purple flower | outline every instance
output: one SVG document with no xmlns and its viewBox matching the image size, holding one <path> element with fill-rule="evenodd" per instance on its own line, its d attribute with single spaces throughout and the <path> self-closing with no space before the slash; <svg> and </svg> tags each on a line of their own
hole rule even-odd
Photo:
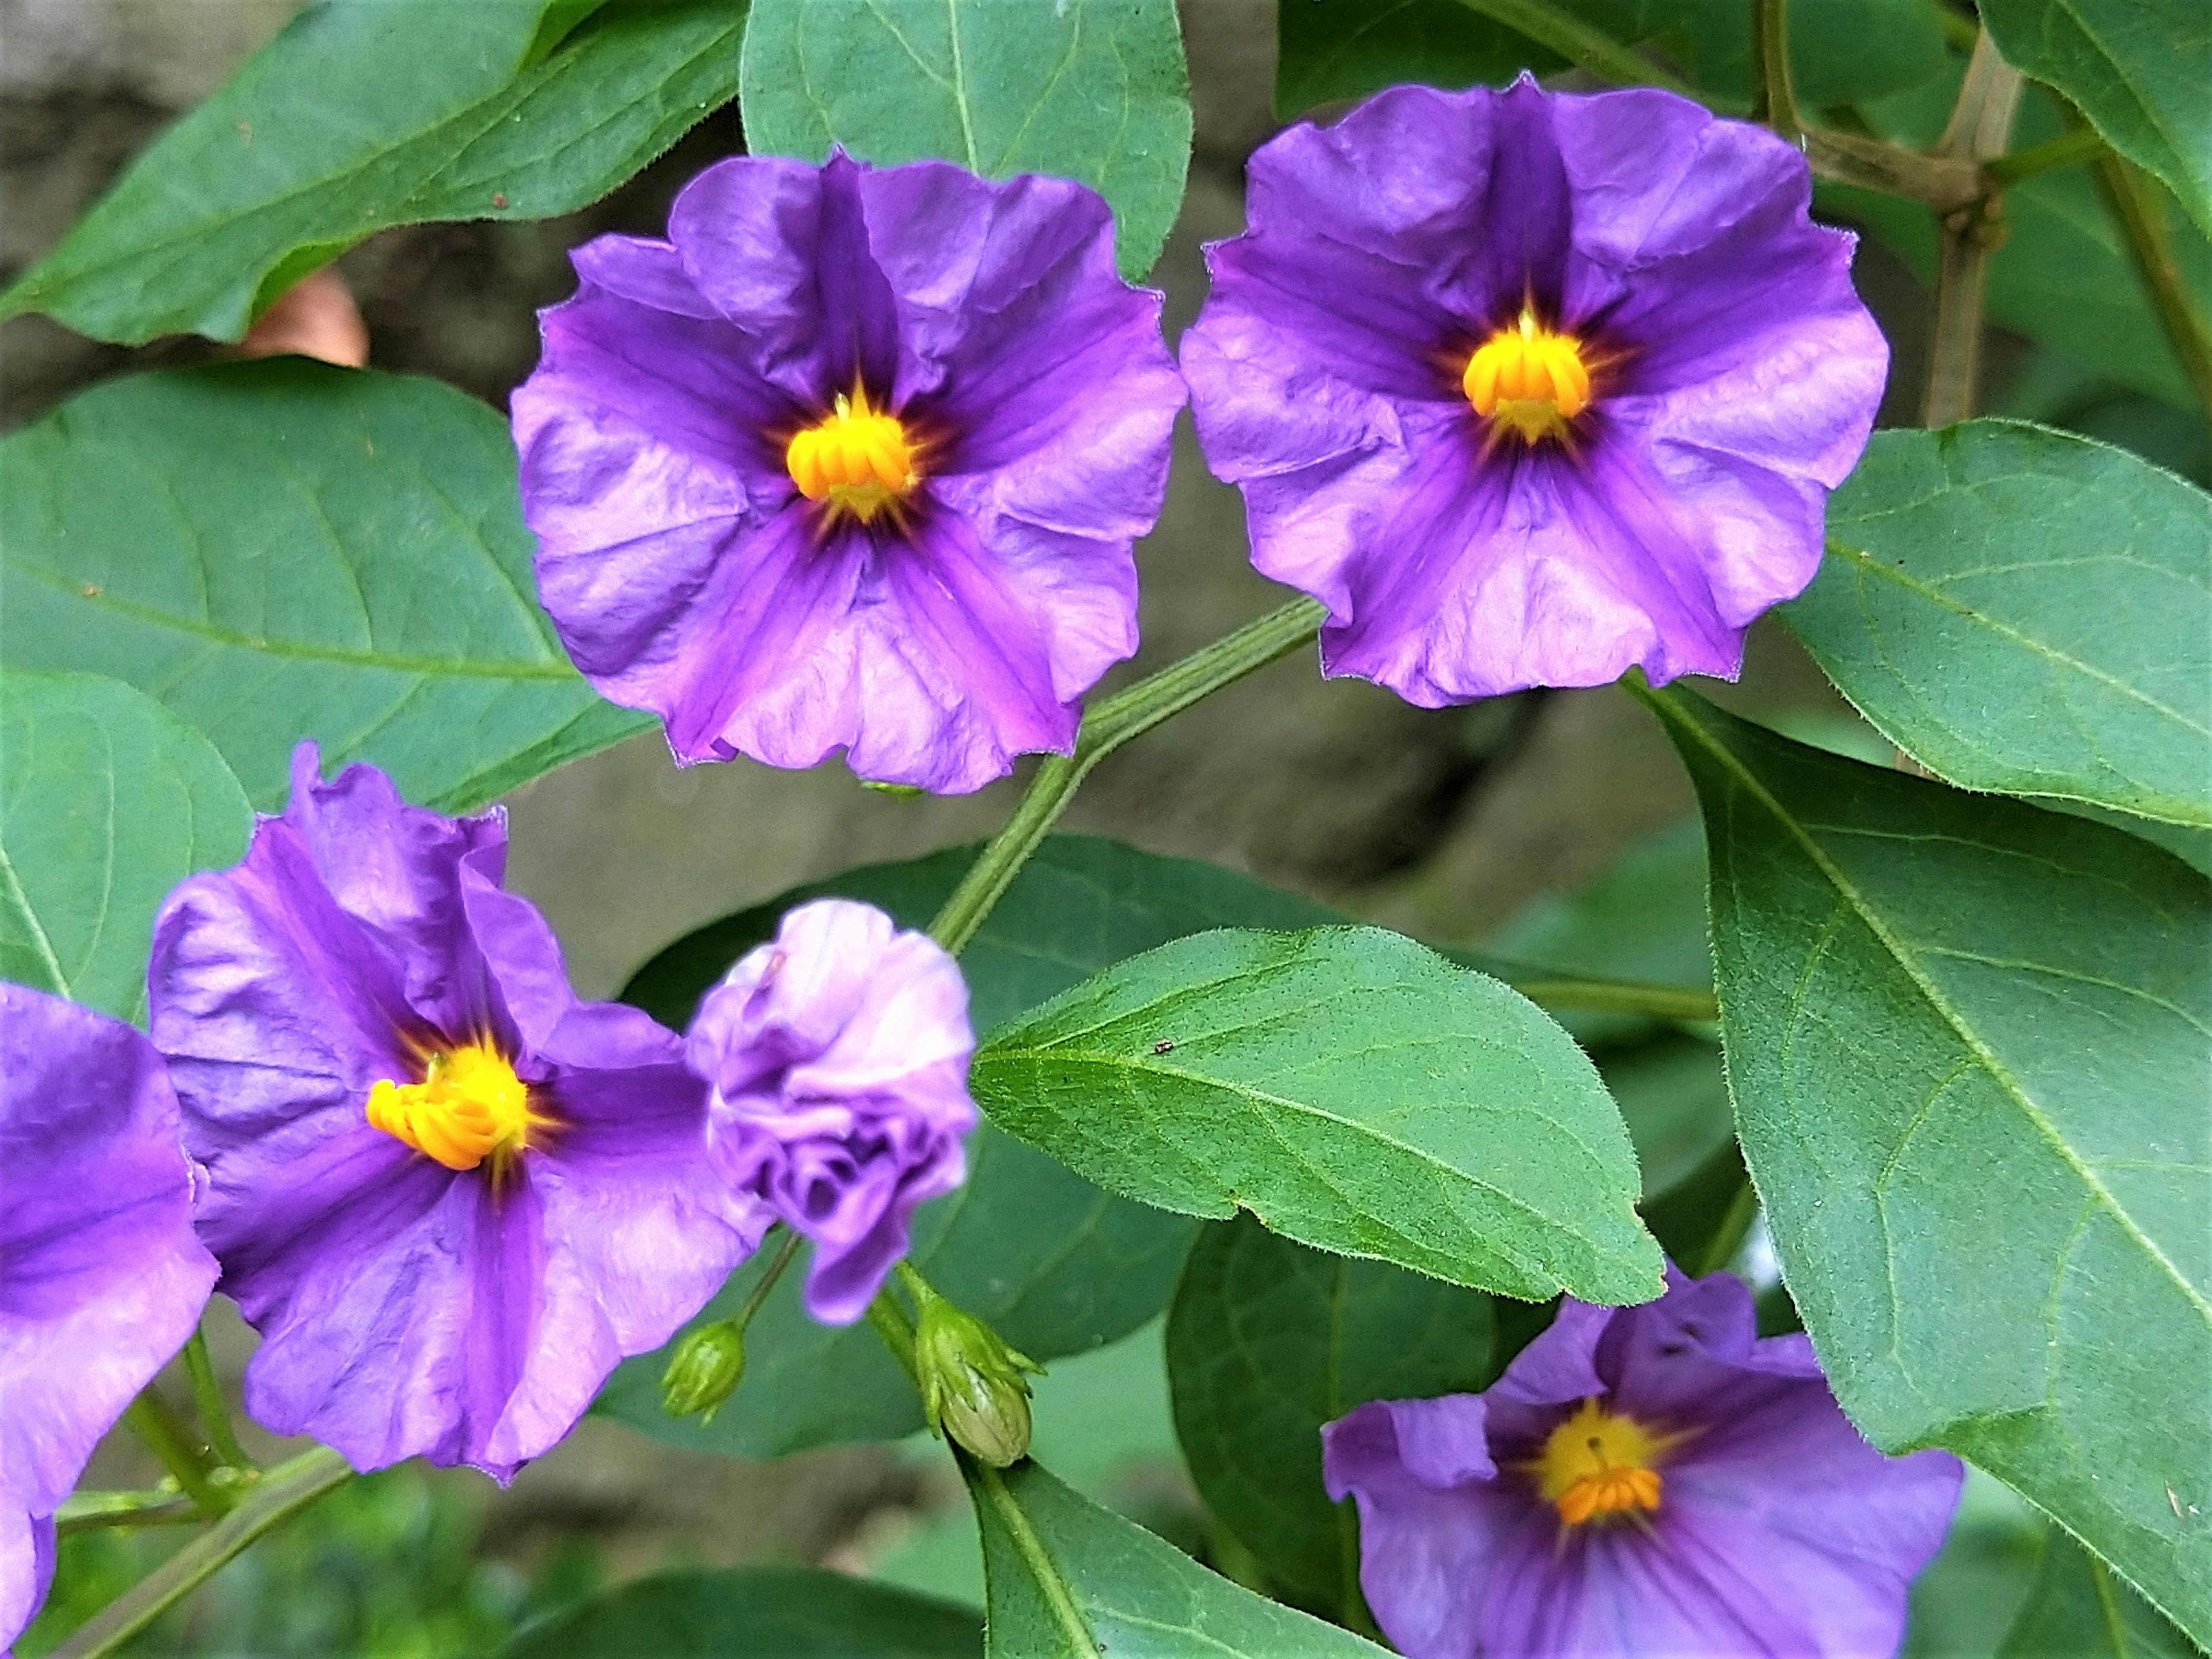
<svg viewBox="0 0 2212 1659">
<path fill-rule="evenodd" d="M 1325 1478 L 1331 1498 L 1357 1497 L 1361 1523 L 1362 1585 L 1382 1630 L 1409 1659 L 1665 1659 L 1755 1654 L 1776 1659 L 1887 1659 L 1902 1638 L 1910 1580 L 1942 1545 L 1962 1484 L 1962 1466 L 1940 1450 L 1887 1458 L 1864 1443 L 1833 1401 L 1806 1337 L 1756 1338 L 1752 1297 L 1726 1273 L 1692 1282 L 1670 1267 L 1668 1292 L 1657 1302 L 1621 1310 L 1565 1300 L 1557 1320 L 1484 1395 L 1368 1404 L 1323 1429 Z"/>
<path fill-rule="evenodd" d="M 1393 88 L 1327 129 L 1297 125 L 1265 145 L 1250 161 L 1247 234 L 1210 247 L 1213 293 L 1182 345 L 1200 441 L 1213 471 L 1243 490 L 1256 567 L 1325 602 L 1324 671 L 1375 679 L 1414 703 L 1436 707 L 1536 685 L 1601 684 L 1638 663 L 1655 683 L 1691 672 L 1735 677 L 1749 622 L 1808 583 L 1820 559 L 1826 497 L 1860 455 L 1884 384 L 1887 348 L 1849 283 L 1851 237 L 1810 224 L 1806 161 L 1775 137 L 1656 90 L 1550 95 L 1526 77 L 1505 91 Z"/>
<path fill-rule="evenodd" d="M 772 1218 L 717 1180 L 702 1152 L 706 1092 L 684 1066 L 680 1040 L 637 1010 L 575 999 L 550 932 L 527 901 L 503 890 L 504 816 L 454 819 L 404 805 L 380 770 L 355 765 L 325 785 L 312 744 L 294 756 L 292 800 L 282 817 L 260 819 L 244 863 L 180 884 L 157 918 L 149 978 L 152 1028 L 182 1099 L 187 1148 L 208 1166 L 210 1185 L 197 1222 L 222 1267 L 222 1285 L 264 1339 L 246 1374 L 248 1410 L 276 1432 L 314 1434 L 367 1470 L 420 1453 L 438 1463 L 471 1462 L 504 1480 L 568 1431 L 619 1358 L 659 1347 L 757 1244 Z"/>
<path fill-rule="evenodd" d="M 1158 332 L 1159 296 L 1119 281 L 1109 209 L 1082 185 L 1034 176 L 994 183 L 936 161 L 872 171 L 837 153 L 823 167 L 753 156 L 710 167 L 677 198 L 666 242 L 607 235 L 575 250 L 578 295 L 543 313 L 544 357 L 513 400 L 526 519 L 538 537 L 539 592 L 579 669 L 610 699 L 660 714 L 679 763 L 749 755 L 779 767 L 811 767 L 842 745 L 860 776 L 960 793 L 1006 774 L 1018 752 L 1072 749 L 1083 693 L 1137 645 L 1133 539 L 1152 528 L 1164 492 L 1170 426 L 1185 392 Z"/>
<path fill-rule="evenodd" d="M 141 1034 L 108 1017 L 19 985 L 0 984 L 0 1650 L 5 1650 L 37 1611 L 52 1571 L 52 1511 L 72 1487 L 97 1442 L 191 1334 L 216 1276 L 216 1264 L 191 1233 L 192 1177 L 179 1142 L 178 1103 L 157 1053 Z"/>
<path fill-rule="evenodd" d="M 749 952 L 704 999 L 686 1041 L 686 1060 L 711 1086 L 709 1147 L 736 1188 L 757 1196 L 816 1246 L 805 1296 L 817 1319 L 841 1325 L 858 1319 L 908 1245 L 910 1217 L 919 1204 L 957 1188 L 966 1174 L 961 1139 L 977 1121 L 965 1081 L 974 1045 L 963 979 L 952 958 L 925 934 L 898 931 L 886 915 L 864 903 L 825 899 L 799 906 L 785 916 L 775 941 Z"/>
</svg>

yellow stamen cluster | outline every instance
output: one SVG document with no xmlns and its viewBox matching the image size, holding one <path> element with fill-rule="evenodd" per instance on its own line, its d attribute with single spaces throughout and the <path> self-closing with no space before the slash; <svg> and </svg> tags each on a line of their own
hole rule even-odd
<svg viewBox="0 0 2212 1659">
<path fill-rule="evenodd" d="M 1652 1466 L 1671 1437 L 1655 1436 L 1628 1417 L 1604 1413 L 1595 1399 L 1589 1399 L 1554 1429 L 1531 1467 L 1542 1497 L 1555 1505 L 1565 1524 L 1578 1527 L 1598 1517 L 1614 1514 L 1655 1511 L 1661 1506 L 1662 1480 Z"/>
<path fill-rule="evenodd" d="M 1539 323 L 1533 309 L 1524 306 L 1515 325 L 1499 330 L 1470 356 L 1462 376 L 1462 388 L 1477 413 L 1514 432 L 1531 445 L 1545 436 L 1564 436 L 1568 422 L 1589 405 L 1592 378 L 1582 356 L 1582 343 L 1576 337 L 1550 331 Z"/>
<path fill-rule="evenodd" d="M 366 1109 L 368 1123 L 457 1172 L 475 1169 L 489 1156 L 498 1165 L 526 1148 L 530 1130 L 550 1121 L 531 1111 L 528 1090 L 507 1060 L 486 1040 L 429 1054 L 421 1082 L 379 1081 L 372 1088 Z"/>
<path fill-rule="evenodd" d="M 865 387 L 856 384 L 851 395 L 838 394 L 830 414 L 791 438 L 786 451 L 787 469 L 794 484 L 809 501 L 827 501 L 833 508 L 850 513 L 865 525 L 890 504 L 904 498 L 920 480 L 915 447 L 897 417 L 871 406 Z"/>
</svg>

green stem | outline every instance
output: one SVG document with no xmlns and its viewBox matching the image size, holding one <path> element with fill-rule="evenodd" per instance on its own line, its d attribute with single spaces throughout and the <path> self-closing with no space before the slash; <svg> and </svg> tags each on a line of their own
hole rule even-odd
<svg viewBox="0 0 2212 1659">
<path fill-rule="evenodd" d="M 2128 249 L 2148 291 L 2162 328 L 2204 407 L 2208 421 L 2212 421 L 2212 332 L 2174 261 L 2162 201 L 2154 186 L 2132 165 L 2106 150 L 2094 168 L 2102 192 L 2123 230 Z"/>
<path fill-rule="evenodd" d="M 112 1653 L 266 1533 L 351 1476 L 354 1472 L 337 1452 L 318 1447 L 268 1472 L 238 1505 L 81 1627 L 53 1652 L 53 1659 L 94 1659 Z"/>
<path fill-rule="evenodd" d="M 85 1530 L 198 1522 L 205 1517 L 198 1504 L 165 1486 L 138 1492 L 125 1491 L 77 1492 L 64 1499 L 53 1517 L 57 1532 L 63 1536 Z"/>
<path fill-rule="evenodd" d="M 205 1516 L 221 1516 L 233 1506 L 234 1496 L 211 1483 L 208 1464 L 192 1447 L 181 1420 L 159 1394 L 149 1386 L 131 1402 L 124 1413 L 124 1421 L 160 1461 L 184 1492 Z"/>
<path fill-rule="evenodd" d="M 788 1236 L 779 1251 L 737 1312 L 728 1322 L 741 1334 L 746 1330 L 804 1243 L 804 1237 L 793 1231 Z"/>
<path fill-rule="evenodd" d="M 1709 1239 L 1695 1275 L 1700 1277 L 1724 1269 L 1741 1248 L 1759 1206 L 1756 1192 L 1747 1178 L 1738 1188 L 1716 1231 Z"/>
<path fill-rule="evenodd" d="M 1550 1010 L 1624 1013 L 1687 1023 L 1711 1023 L 1719 1018 L 1717 999 L 1710 990 L 1633 981 L 1570 978 L 1522 977 L 1511 971 L 1497 975 L 1534 1003 Z"/>
<path fill-rule="evenodd" d="M 881 1289 L 867 1308 L 866 1316 L 911 1381 L 919 1386 L 920 1376 L 915 1352 L 915 1333 L 913 1325 L 888 1288 Z"/>
<path fill-rule="evenodd" d="M 1209 695 L 1314 640 L 1325 611 L 1316 601 L 1302 599 L 1265 616 L 1098 703 L 1086 714 L 1073 755 L 1047 757 L 1009 820 L 978 857 L 930 927 L 931 936 L 953 955 L 963 949 L 1028 860 L 1087 775 L 1105 757 Z"/>
<path fill-rule="evenodd" d="M 212 1365 L 203 1331 L 197 1328 L 185 1347 L 184 1354 L 196 1408 L 213 1448 L 223 1462 L 234 1468 L 250 1471 L 254 1466 L 237 1440 L 223 1390 Z"/>
<path fill-rule="evenodd" d="M 1991 158 L 1983 165 L 1985 176 L 1996 185 L 2008 185 L 2094 158 L 2106 152 L 2106 145 L 2094 130 L 2084 125 L 2044 143 Z"/>
<path fill-rule="evenodd" d="M 1791 81 L 1788 40 L 1787 0 L 1751 0 L 1751 20 L 1754 54 L 1759 77 L 1759 95 L 1753 118 L 1763 121 L 1783 139 L 1796 143 L 1802 131 Z"/>
<path fill-rule="evenodd" d="M 1460 0 L 1461 4 L 1545 46 L 1601 78 L 1615 84 L 1658 87 L 1686 96 L 1694 96 L 1690 88 L 1632 48 L 1624 45 L 1545 0 Z"/>
</svg>

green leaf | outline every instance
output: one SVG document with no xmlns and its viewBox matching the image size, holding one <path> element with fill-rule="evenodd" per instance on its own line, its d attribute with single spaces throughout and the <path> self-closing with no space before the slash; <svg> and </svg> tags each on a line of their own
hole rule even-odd
<svg viewBox="0 0 2212 1659">
<path fill-rule="evenodd" d="M 2166 181 L 2203 232 L 2212 236 L 2212 35 L 2201 0 L 1982 0 L 1980 17 L 2007 62 L 2025 74 L 2055 88 L 2079 107 L 2112 148 Z"/>
<path fill-rule="evenodd" d="M 1170 1307 L 1165 1340 L 1178 1436 L 1194 1480 L 1212 1513 L 1267 1569 L 1270 1577 L 1310 1604 L 1347 1613 L 1360 1604 L 1356 1516 L 1350 1504 L 1331 1504 L 1322 1486 L 1321 1427 L 1368 1401 L 1479 1391 L 1492 1381 L 1493 1311 L 1488 1297 L 1391 1267 L 1324 1254 L 1272 1234 L 1249 1217 L 1206 1225 L 1192 1248 Z"/>
<path fill-rule="evenodd" d="M 2169 343 L 2121 237 L 2086 169 L 2077 167 L 2043 174 L 2007 187 L 2002 197 L 2006 239 L 1989 255 L 1984 302 L 1989 319 L 2027 336 L 2069 362 L 2193 414 L 2202 404 Z M 1934 283 L 1937 245 L 1932 216 L 1917 203 L 1845 186 L 1822 185 L 1816 188 L 1816 205 L 1823 217 L 1838 216 L 1863 224 L 1897 252 L 1925 283 Z M 1955 75 L 1866 111 L 1879 136 L 1920 147 L 1935 141 L 1948 114 L 1958 80 Z M 2212 308 L 2212 243 L 2185 219 L 2169 220 L 2169 242 L 2177 267 L 2201 310 Z M 2051 98 L 2031 86 L 2021 99 L 2013 147 L 2025 149 L 2065 131 Z"/>
<path fill-rule="evenodd" d="M 992 1119 L 1112 1191 L 1170 1211 L 1223 1219 L 1245 1208 L 1273 1230 L 1326 1250 L 1383 1260 L 1459 1283 L 1540 1301 L 1562 1288 L 1594 1303 L 1629 1303 L 1658 1294 L 1661 1256 L 1633 1215 L 1638 1182 L 1632 1145 L 1593 1066 L 1560 1028 L 1503 983 L 1453 966 L 1413 941 L 1376 929 L 1332 928 L 1295 933 L 1223 930 L 1177 941 L 1115 966 L 993 1035 L 976 1056 L 970 1088 Z"/>
<path fill-rule="evenodd" d="M 2081 800 L 2203 829 L 2212 822 L 2212 497 L 2124 451 L 2026 423 L 1979 420 L 1941 432 L 1881 432 L 1829 506 L 1827 557 L 1812 587 L 1784 614 L 1837 686 L 1886 737 L 1939 776 L 1971 789 Z"/>
<path fill-rule="evenodd" d="M 988 1589 L 987 1651 L 994 1659 L 1185 1659 L 1197 1653 L 1236 1659 L 1378 1659 L 1384 1651 L 1345 1631 L 1267 1600 L 1210 1571 L 1154 1535 L 1096 1505 L 1066 1487 L 1032 1460 L 1001 1474 L 962 1460 L 979 1521 Z"/>
<path fill-rule="evenodd" d="M 142 1014 L 153 915 L 173 886 L 195 871 L 234 864 L 244 854 L 252 815 L 237 781 L 208 742 L 145 696 L 116 681 L 88 675 L 28 673 L 12 667 L 0 678 L 0 975 L 135 1022 Z"/>
<path fill-rule="evenodd" d="M 569 1659 L 582 1654 L 599 1659 L 980 1659 L 983 1648 L 981 1613 L 975 1609 L 819 1569 L 751 1567 L 733 1570 L 669 1571 L 634 1582 L 527 1627 L 500 1650 L 500 1659 Z"/>
<path fill-rule="evenodd" d="M 519 515 L 514 452 L 506 423 L 486 406 L 432 380 L 339 369 L 290 358 L 149 374 L 99 385 L 0 443 L 0 554 L 8 583 L 0 656 L 12 668 L 95 670 L 138 686 L 212 740 L 258 807 L 274 811 L 287 797 L 290 750 L 304 737 L 321 741 L 326 766 L 362 757 L 384 767 L 409 799 L 447 811 L 471 809 L 548 769 L 647 727 L 649 718 L 602 702 L 574 671 L 534 598 L 531 539 Z"/>
<path fill-rule="evenodd" d="M 2049 1534 L 2028 1597 L 1998 1650 L 1998 1659 L 2195 1659 L 2196 1650 L 2183 1635 L 2102 1563 L 2056 1528 Z"/>
<path fill-rule="evenodd" d="M 222 90 L 172 128 L 55 248 L 0 298 L 0 316 L 43 311 L 83 334 L 131 344 L 180 331 L 234 341 L 283 288 L 381 228 L 439 219 L 542 219 L 582 208 L 626 179 L 735 93 L 744 0 L 623 0 L 576 22 L 581 6 L 554 0 L 324 0 L 304 9 Z M 545 34 L 574 25 L 547 55 Z"/>
<path fill-rule="evenodd" d="M 1873 1442 L 1889 1450 L 1943 1444 L 1997 1474 L 2084 1539 L 2199 1638 L 2212 1631 L 2212 1530 L 2184 1516 L 2212 1505 L 2212 1397 L 2202 1382 L 2212 1371 L 2212 1115 L 2203 1109 L 2212 1054 L 2212 883 L 2148 844 L 2093 823 L 1827 756 L 1744 724 L 1690 696 L 1653 699 L 1696 781 L 1711 838 L 1713 925 L 1728 1061 L 1741 1139 L 1794 1297 L 1840 1401 Z"/>
<path fill-rule="evenodd" d="M 1187 1221 L 1108 1195 L 1037 1151 L 985 1125 L 970 1142 L 971 1176 L 963 1189 L 919 1211 L 914 1233 L 916 1264 L 946 1296 L 990 1322 L 1017 1347 L 1041 1361 L 1087 1350 L 1132 1331 L 1164 1306 L 1194 1227 Z M 1058 835 L 1044 842 L 962 957 L 979 1030 L 1043 1000 L 1100 968 L 1191 930 L 1233 921 L 1291 926 L 1328 915 L 1316 905 L 1212 866 L 1147 854 L 1104 839 Z M 658 1402 L 665 1352 L 624 1362 L 601 1397 L 600 1408 L 663 1440 L 732 1455 L 764 1457 L 835 1441 L 897 1437 L 922 1425 L 915 1390 L 866 1327 L 835 1331 L 812 1322 L 799 1302 L 797 1267 L 771 1296 L 749 1332 L 749 1370 L 738 1391 L 708 1428 L 668 1418 Z M 918 860 L 852 870 L 713 924 L 671 945 L 640 970 L 623 994 L 678 1030 L 688 1024 L 699 997 L 744 952 L 770 936 L 789 907 L 829 893 L 877 903 L 908 927 L 923 927 L 972 862 L 976 848 L 962 846 Z M 695 1323 L 725 1316 L 740 1303 L 764 1264 L 756 1262 L 737 1274 Z"/>
<path fill-rule="evenodd" d="M 1449 88 L 1508 82 L 1524 69 L 1540 75 L 1562 66 L 1556 54 L 1479 13 L 1467 0 L 1281 0 L 1275 108 L 1285 118 L 1330 100 L 1358 97 L 1390 85 L 1413 82 Z M 1794 88 L 1808 107 L 1848 103 L 1915 86 L 1942 73 L 1946 56 L 1940 15 L 1929 0 L 1826 0 L 1791 10 L 1790 44 Z M 1740 0 L 1557 0 L 1556 9 L 1625 44 L 1642 45 L 1721 105 L 1743 106 L 1756 88 L 1747 6 Z"/>
<path fill-rule="evenodd" d="M 1173 0 L 1055 0 L 1051 5 L 987 0 L 756 0 L 742 52 L 741 106 L 749 146 L 756 152 L 823 161 L 834 143 L 878 165 L 939 157 L 993 179 L 1036 173 L 1076 179 L 1101 192 L 1115 213 L 1118 266 L 1126 278 L 1140 281 L 1156 260 L 1180 208 L 1190 152 L 1192 120 L 1181 34 Z"/>
</svg>

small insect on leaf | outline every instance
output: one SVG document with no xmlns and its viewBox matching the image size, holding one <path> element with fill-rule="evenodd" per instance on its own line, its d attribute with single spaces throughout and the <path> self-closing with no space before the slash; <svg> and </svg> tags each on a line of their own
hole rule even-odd
<svg viewBox="0 0 2212 1659">
<path fill-rule="evenodd" d="M 1164 1055 L 1171 1052 L 1176 1045 L 1172 1040 L 1163 1039 L 1155 1043 L 1152 1051 L 1155 1055 Z"/>
</svg>

